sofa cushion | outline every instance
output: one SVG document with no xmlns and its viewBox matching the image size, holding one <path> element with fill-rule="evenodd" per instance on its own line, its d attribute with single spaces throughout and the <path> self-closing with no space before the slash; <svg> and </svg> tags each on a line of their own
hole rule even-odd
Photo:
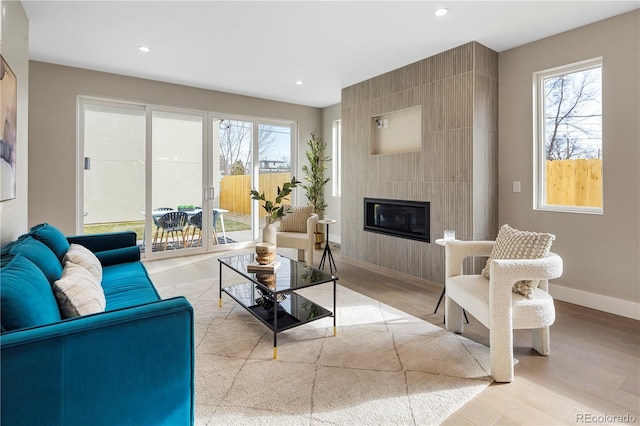
<svg viewBox="0 0 640 426">
<path fill-rule="evenodd" d="M 301 249 L 306 250 L 309 246 L 310 242 L 308 237 L 306 233 L 292 232 L 278 232 L 276 238 L 276 243 L 277 247 L 285 247 L 290 248 Z"/>
<path fill-rule="evenodd" d="M 552 243 L 555 238 L 554 234 L 516 230 L 505 223 L 500 229 L 493 248 L 485 266 L 481 273 L 485 278 L 490 279 L 490 264 L 492 259 L 535 259 L 548 256 Z M 513 291 L 532 299 L 533 290 L 538 286 L 539 280 L 521 280 L 514 284 Z"/>
<path fill-rule="evenodd" d="M 5 260 L 5 264 L 8 263 L 8 260 L 11 260 L 11 256 L 9 253 L 12 248 L 16 245 L 17 245 L 25 239 L 29 237 L 29 235 L 27 234 L 23 234 L 15 240 L 12 241 L 6 245 L 1 248 L 0 252 L 0 256 Z"/>
<path fill-rule="evenodd" d="M 21 254 L 35 264 L 45 275 L 50 285 L 56 280 L 61 277 L 63 269 L 62 265 L 52 250 L 43 243 L 27 235 L 21 238 L 8 245 L 6 254 L 10 256 Z"/>
<path fill-rule="evenodd" d="M 286 214 L 281 218 L 280 231 L 285 232 L 296 232 L 307 233 L 307 220 L 311 215 L 313 211 L 313 206 L 307 205 L 309 206 L 291 207 L 286 210 Z"/>
<path fill-rule="evenodd" d="M 21 254 L 17 254 L 1 269 L 0 292 L 0 316 L 3 328 L 8 331 L 54 323 L 61 320 L 60 313 L 50 285 L 44 273 L 32 262 Z"/>
<path fill-rule="evenodd" d="M 447 278 L 447 294 L 484 324 L 490 324 L 489 295 L 489 281 L 478 275 L 463 275 L 456 276 Z M 513 316 L 512 323 L 514 329 L 525 329 L 538 324 L 552 325 L 555 319 L 555 310 L 553 306 L 553 298 L 546 292 L 537 288 L 532 290 L 532 297 L 528 298 L 520 294 L 513 294 L 511 301 Z"/>
<path fill-rule="evenodd" d="M 66 262 L 63 272 L 62 277 L 54 283 L 53 290 L 62 318 L 73 318 L 78 316 L 87 315 L 104 311 L 106 306 L 106 302 L 103 290 L 99 282 L 93 274 L 81 266 L 71 262 Z"/>
<path fill-rule="evenodd" d="M 80 244 L 97 254 L 98 252 L 137 245 L 137 236 L 135 232 L 131 231 L 118 231 L 116 232 L 110 232 L 102 233 L 67 236 L 67 240 L 71 243 Z"/>
<path fill-rule="evenodd" d="M 135 262 L 140 260 L 140 251 L 139 247 L 134 245 L 134 246 L 120 248 L 96 252 L 95 255 L 99 260 L 103 268 L 109 266 L 117 264 L 131 262 Z"/>
<path fill-rule="evenodd" d="M 102 279 L 102 266 L 95 254 L 85 247 L 79 244 L 75 244 L 71 243 L 69 249 L 62 260 L 65 262 L 70 262 L 82 267 L 93 275 L 96 279 L 97 283 L 101 283 Z"/>
<path fill-rule="evenodd" d="M 107 304 L 106 311 L 129 307 L 154 301 L 160 300 L 160 297 L 147 274 L 146 270 L 141 262 L 131 262 L 111 266 L 103 268 L 103 278 L 102 285 L 105 295 Z"/>
<path fill-rule="evenodd" d="M 50 248 L 61 263 L 65 254 L 69 248 L 69 243 L 68 241 L 62 232 L 53 226 L 47 223 L 43 223 L 35 226 L 30 229 L 29 235 L 42 242 Z"/>
</svg>

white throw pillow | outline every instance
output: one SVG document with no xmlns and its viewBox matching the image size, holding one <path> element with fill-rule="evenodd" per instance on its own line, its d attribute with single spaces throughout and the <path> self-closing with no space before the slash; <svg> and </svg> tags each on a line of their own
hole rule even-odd
<svg viewBox="0 0 640 426">
<path fill-rule="evenodd" d="M 102 266 L 95 254 L 85 247 L 78 244 L 71 244 L 63 259 L 63 263 L 68 261 L 77 265 L 81 266 L 95 276 L 100 284 L 102 281 Z"/>
<path fill-rule="evenodd" d="M 94 275 L 81 266 L 70 262 L 66 262 L 63 271 L 62 277 L 54 282 L 53 289 L 62 318 L 69 318 L 101 312 L 105 311 L 106 305 L 106 301 L 103 289 Z"/>
<path fill-rule="evenodd" d="M 533 259 L 542 258 L 548 256 L 552 243 L 556 237 L 552 234 L 517 230 L 505 224 L 500 229 L 490 256 L 486 264 L 481 273 L 485 278 L 490 279 L 490 264 L 492 259 Z M 533 290 L 539 285 L 539 280 L 522 280 L 515 283 L 513 287 L 513 292 L 532 298 Z"/>
</svg>

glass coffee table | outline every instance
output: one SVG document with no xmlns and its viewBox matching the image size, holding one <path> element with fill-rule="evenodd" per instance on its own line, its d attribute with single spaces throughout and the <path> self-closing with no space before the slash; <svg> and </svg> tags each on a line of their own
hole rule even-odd
<svg viewBox="0 0 640 426">
<path fill-rule="evenodd" d="M 278 255 L 276 261 L 280 262 L 280 267 L 275 273 L 259 272 L 248 272 L 247 266 L 255 261 L 255 253 L 219 258 L 220 265 L 219 280 L 219 303 L 222 307 L 222 291 L 227 294 L 266 326 L 273 331 L 274 339 L 274 347 L 273 358 L 277 360 L 277 333 L 323 318 L 333 316 L 334 337 L 336 333 L 336 284 L 338 277 L 308 266 L 303 263 Z M 327 309 L 305 298 L 294 291 L 330 282 L 333 282 L 333 313 Z M 235 272 L 248 280 L 246 283 L 223 286 L 223 266 Z"/>
</svg>

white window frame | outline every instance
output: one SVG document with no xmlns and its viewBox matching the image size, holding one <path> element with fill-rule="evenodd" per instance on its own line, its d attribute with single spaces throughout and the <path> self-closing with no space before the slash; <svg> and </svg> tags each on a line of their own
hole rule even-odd
<svg viewBox="0 0 640 426">
<path fill-rule="evenodd" d="M 544 99 L 544 80 L 551 77 L 599 68 L 604 72 L 603 57 L 599 57 L 533 73 L 533 119 L 534 173 L 534 185 L 533 198 L 534 210 L 575 213 L 604 214 L 604 182 L 603 184 L 603 207 L 598 207 L 554 205 L 546 204 L 546 173 Z M 602 131 L 603 139 L 602 148 L 604 151 L 604 125 Z M 601 94 L 603 91 L 601 86 Z"/>
<path fill-rule="evenodd" d="M 334 197 L 341 197 L 341 120 L 335 120 L 332 124 L 332 195 Z"/>
</svg>

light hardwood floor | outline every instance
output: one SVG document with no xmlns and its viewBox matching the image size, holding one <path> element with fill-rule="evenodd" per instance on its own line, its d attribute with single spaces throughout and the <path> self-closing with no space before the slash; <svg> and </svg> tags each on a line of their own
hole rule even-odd
<svg viewBox="0 0 640 426">
<path fill-rule="evenodd" d="M 541 425 L 570 424 L 616 424 L 615 418 L 594 418 L 603 415 L 628 415 L 631 424 L 640 424 L 640 322 L 556 300 L 557 319 L 551 329 L 551 356 L 541 357 L 530 348 L 531 331 L 517 330 L 514 334 L 514 353 L 519 362 L 515 370 L 515 381 L 510 384 L 494 384 L 446 420 L 445 424 L 456 425 L 518 424 Z M 433 314 L 442 289 L 441 285 L 340 256 L 338 249 L 333 249 L 340 284 L 429 322 L 444 327 L 444 302 L 440 306 L 438 312 Z M 465 325 L 464 336 L 488 346 L 490 332 L 471 316 L 470 323 Z"/>
<path fill-rule="evenodd" d="M 514 425 L 518 424 L 539 425 L 578 424 L 640 424 L 640 322 L 563 302 L 556 301 L 557 318 L 551 329 L 551 356 L 541 357 L 530 348 L 530 331 L 518 330 L 514 333 L 514 353 L 519 362 L 515 370 L 515 381 L 510 384 L 493 384 L 444 422 L 448 425 Z M 442 289 L 441 285 L 341 256 L 339 248 L 332 246 L 340 284 L 443 328 L 444 307 L 442 303 L 437 313 L 433 313 Z M 465 325 L 464 336 L 488 346 L 489 331 L 470 315 L 470 323 Z M 160 268 L 161 263 L 149 262 L 150 271 Z M 316 267 L 322 253 L 316 250 Z M 171 272 L 164 278 L 171 279 Z"/>
</svg>

